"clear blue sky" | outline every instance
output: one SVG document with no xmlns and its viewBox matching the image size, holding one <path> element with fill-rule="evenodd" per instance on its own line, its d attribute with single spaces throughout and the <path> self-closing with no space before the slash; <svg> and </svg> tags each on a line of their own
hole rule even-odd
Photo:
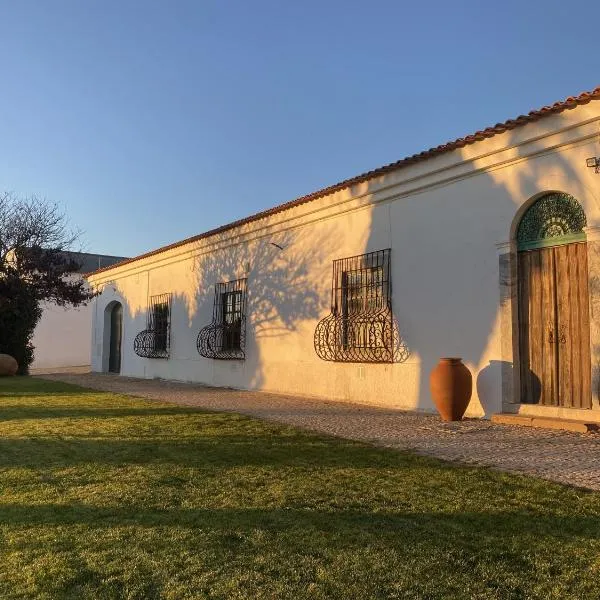
<svg viewBox="0 0 600 600">
<path fill-rule="evenodd" d="M 357 1 L 174 0 L 158 2 L 147 0 L 0 0 L 0 189 L 23 195 L 37 194 L 63 204 L 74 224 L 83 229 L 86 250 L 130 256 L 178 240 L 294 198 L 429 147 L 598 85 L 598 5 L 560 1 L 445 2 Z"/>
</svg>

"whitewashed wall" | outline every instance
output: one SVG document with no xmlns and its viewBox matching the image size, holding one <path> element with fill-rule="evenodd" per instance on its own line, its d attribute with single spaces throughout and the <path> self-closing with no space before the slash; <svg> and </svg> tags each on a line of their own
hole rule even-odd
<svg viewBox="0 0 600 600">
<path fill-rule="evenodd" d="M 428 375 L 440 356 L 462 356 L 474 376 L 474 394 L 468 413 L 477 417 L 502 410 L 502 372 L 512 369 L 511 327 L 502 326 L 499 278 L 499 253 L 507 252 L 516 221 L 531 199 L 542 192 L 556 190 L 570 193 L 582 203 L 590 226 L 600 226 L 599 176 L 585 166 L 585 157 L 600 154 L 597 140 L 600 103 L 594 102 L 417 164 L 242 227 L 148 257 L 92 276 L 90 282 L 104 291 L 94 303 L 92 369 L 102 371 L 104 309 L 115 298 L 124 304 L 124 322 L 122 374 L 203 382 L 214 385 L 312 395 L 401 408 L 434 409 L 428 391 Z M 411 351 L 410 359 L 398 364 L 364 365 L 323 362 L 313 352 L 314 327 L 329 311 L 332 260 L 388 247 L 392 249 L 393 306 L 403 339 Z M 206 360 L 197 354 L 195 343 L 198 330 L 211 321 L 214 283 L 244 276 L 248 277 L 247 359 L 243 362 Z M 140 359 L 133 352 L 133 338 L 145 327 L 148 296 L 168 292 L 173 294 L 171 360 Z"/>
<path fill-rule="evenodd" d="M 93 308 L 91 304 L 77 308 L 63 308 L 51 303 L 42 303 L 43 313 L 34 333 L 33 344 L 35 348 L 34 361 L 31 366 L 31 372 L 51 370 L 89 370 L 91 363 L 90 353 L 92 334 L 91 322 L 93 314 Z"/>
<path fill-rule="evenodd" d="M 35 330 L 32 342 L 35 348 L 34 353 L 34 361 L 30 368 L 31 372 L 65 371 L 89 371 L 91 367 L 91 356 L 90 352 L 92 336 L 93 307 L 91 303 L 75 308 L 71 307 L 63 308 L 53 303 L 47 302 L 41 305 L 43 312 Z M 84 277 L 83 273 L 124 260 L 124 257 L 78 252 L 74 252 L 69 256 L 80 264 L 80 272 L 69 276 L 72 281 L 81 281 Z"/>
</svg>

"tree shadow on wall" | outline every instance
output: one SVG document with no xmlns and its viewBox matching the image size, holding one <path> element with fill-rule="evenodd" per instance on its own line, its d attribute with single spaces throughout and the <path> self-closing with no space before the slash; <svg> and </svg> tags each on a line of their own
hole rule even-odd
<svg viewBox="0 0 600 600">
<path fill-rule="evenodd" d="M 516 288 L 512 279 L 505 285 L 500 280 L 499 263 L 495 243 L 509 240 L 513 222 L 527 200 L 545 191 L 566 191 L 582 202 L 591 195 L 581 182 L 581 173 L 561 154 L 531 158 L 502 170 L 476 172 L 470 161 L 478 145 L 469 145 L 455 151 L 457 159 L 473 169 L 472 177 L 463 177 L 431 189 L 425 194 L 406 195 L 391 202 L 376 202 L 390 194 L 382 179 L 373 179 L 351 190 L 355 198 L 373 196 L 368 233 L 362 238 L 339 218 L 282 231 L 288 224 L 274 221 L 270 228 L 279 232 L 246 242 L 250 228 L 228 231 L 197 243 L 194 252 L 198 253 L 185 285 L 187 292 L 178 292 L 173 299 L 173 323 L 180 323 L 180 314 L 187 314 L 187 331 L 174 331 L 174 351 L 200 362 L 203 374 L 198 380 L 216 384 L 260 388 L 264 382 L 264 367 L 285 358 L 289 367 L 308 370 L 312 366 L 299 364 L 310 354 L 314 358 L 313 336 L 317 322 L 329 313 L 331 292 L 331 260 L 349 255 L 340 248 L 355 246 L 357 254 L 392 247 L 393 308 L 404 343 L 416 360 L 394 368 L 407 370 L 407 381 L 412 381 L 414 368 L 417 381 L 413 408 L 434 410 L 429 394 L 429 375 L 441 356 L 461 356 L 472 369 L 475 381 L 488 364 L 507 357 L 498 355 L 499 323 L 498 307 L 501 301 L 514 307 Z M 226 378 L 227 361 L 200 358 L 194 344 L 199 330 L 213 321 L 214 284 L 244 277 L 248 279 L 246 360 L 234 368 L 238 373 Z M 476 391 L 485 413 L 501 406 L 501 383 L 507 370 L 494 368 L 486 372 Z M 519 149 L 521 128 L 503 133 L 503 147 Z M 223 372 L 221 379 L 209 374 Z"/>
<path fill-rule="evenodd" d="M 214 373 L 228 369 L 233 372 L 234 378 L 223 376 L 222 381 L 215 377 L 214 383 L 242 387 L 261 388 L 264 382 L 264 362 L 287 364 L 286 368 L 293 369 L 296 361 L 306 360 L 314 354 L 313 333 L 317 320 L 325 314 L 330 304 L 330 284 L 331 259 L 341 232 L 337 226 L 328 224 L 320 235 L 315 235 L 315 230 L 302 227 L 270 235 L 248 242 L 229 240 L 223 249 L 211 250 L 196 257 L 194 263 L 195 291 L 195 305 L 188 308 L 195 333 L 212 322 L 215 303 L 215 284 L 246 278 L 247 286 L 245 359 L 242 366 L 231 366 L 231 362 L 202 358 L 201 361 L 212 361 Z"/>
</svg>

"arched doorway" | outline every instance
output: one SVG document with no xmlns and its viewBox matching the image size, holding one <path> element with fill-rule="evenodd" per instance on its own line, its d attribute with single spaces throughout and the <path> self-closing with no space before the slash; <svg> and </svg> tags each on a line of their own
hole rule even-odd
<svg viewBox="0 0 600 600">
<path fill-rule="evenodd" d="M 553 192 L 539 197 L 526 211 L 520 221 L 517 229 L 518 269 L 518 316 L 520 367 L 520 402 L 575 408 L 591 408 L 591 377 L 587 249 L 585 232 L 586 218 L 582 207 L 577 200 L 568 194 Z"/>
<path fill-rule="evenodd" d="M 111 307 L 107 307 L 107 311 L 110 311 L 109 328 L 109 342 L 108 371 L 114 373 L 120 373 L 121 367 L 122 324 L 123 318 L 123 309 L 121 303 L 115 302 Z"/>
</svg>

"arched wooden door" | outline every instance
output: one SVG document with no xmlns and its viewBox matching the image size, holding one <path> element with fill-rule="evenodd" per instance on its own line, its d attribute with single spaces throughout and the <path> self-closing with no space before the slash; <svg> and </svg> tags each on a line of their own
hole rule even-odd
<svg viewBox="0 0 600 600">
<path fill-rule="evenodd" d="M 114 304 L 111 310 L 110 317 L 110 331 L 109 354 L 109 358 L 108 371 L 114 373 L 120 373 L 121 367 L 122 326 L 123 312 L 122 305 L 118 302 Z"/>
<path fill-rule="evenodd" d="M 520 369 L 520 402 L 575 408 L 591 408 L 591 380 L 587 248 L 583 229 L 586 224 L 585 215 L 580 204 L 568 194 L 552 193 L 541 197 L 527 210 L 520 222 L 517 233 L 518 251 L 518 302 Z"/>
</svg>

